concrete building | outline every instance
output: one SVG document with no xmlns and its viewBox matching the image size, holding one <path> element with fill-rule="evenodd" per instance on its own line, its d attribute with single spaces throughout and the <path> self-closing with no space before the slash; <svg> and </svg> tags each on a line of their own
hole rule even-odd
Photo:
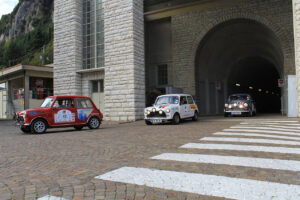
<svg viewBox="0 0 300 200">
<path fill-rule="evenodd" d="M 192 94 L 198 103 L 201 115 L 213 115 L 223 113 L 224 101 L 229 94 L 237 92 L 247 92 L 252 94 L 256 100 L 259 112 L 274 112 L 286 114 L 300 116 L 300 88 L 291 82 L 295 79 L 300 87 L 300 0 L 143 0 L 56 0 L 54 15 L 54 94 L 65 94 L 84 95 L 92 97 L 96 103 L 104 113 L 107 120 L 114 120 L 131 121 L 143 118 L 143 110 L 146 105 L 152 104 L 155 96 L 161 93 L 182 92 Z M 279 79 L 283 81 L 278 88 Z"/>
<path fill-rule="evenodd" d="M 53 96 L 53 66 L 44 66 L 24 65 L 20 64 L 15 66 L 4 69 L 0 71 L 0 118 L 12 118 L 14 113 L 20 111 L 31 108 L 39 107 L 47 96 Z"/>
</svg>

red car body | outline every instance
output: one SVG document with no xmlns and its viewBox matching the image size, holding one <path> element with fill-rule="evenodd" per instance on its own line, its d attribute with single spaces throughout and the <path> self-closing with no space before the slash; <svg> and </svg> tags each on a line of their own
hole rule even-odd
<svg viewBox="0 0 300 200">
<path fill-rule="evenodd" d="M 34 109 L 30 109 L 16 113 L 15 118 L 16 122 L 20 127 L 23 132 L 41 133 L 45 132 L 47 128 L 70 127 L 74 127 L 78 130 L 82 129 L 84 126 L 88 126 L 89 128 L 94 129 L 99 128 L 99 127 L 103 118 L 102 114 L 89 97 L 79 96 L 53 96 L 51 97 L 47 97 L 41 107 Z"/>
</svg>

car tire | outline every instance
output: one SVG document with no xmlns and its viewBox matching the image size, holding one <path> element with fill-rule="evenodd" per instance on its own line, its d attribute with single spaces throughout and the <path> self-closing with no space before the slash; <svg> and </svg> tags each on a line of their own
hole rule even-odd
<svg viewBox="0 0 300 200">
<path fill-rule="evenodd" d="M 41 119 L 38 119 L 33 122 L 32 123 L 30 128 L 31 132 L 31 133 L 36 134 L 41 134 L 46 132 L 47 128 L 47 122 L 46 124 L 45 120 Z"/>
<path fill-rule="evenodd" d="M 23 133 L 30 133 L 31 132 L 30 127 L 24 127 L 20 128 Z"/>
<path fill-rule="evenodd" d="M 198 112 L 196 110 L 192 119 L 194 121 L 198 121 Z"/>
<path fill-rule="evenodd" d="M 83 126 L 74 126 L 74 128 L 78 131 L 82 130 L 83 128 Z"/>
<path fill-rule="evenodd" d="M 152 125 L 152 124 L 149 120 L 145 120 L 145 124 L 148 125 Z"/>
<path fill-rule="evenodd" d="M 172 121 L 174 125 L 178 125 L 179 124 L 181 120 L 179 115 L 177 112 L 175 115 L 174 113 L 173 120 Z"/>
<path fill-rule="evenodd" d="M 91 117 L 89 121 L 88 122 L 88 127 L 91 129 L 98 129 L 100 126 L 101 122 L 98 117 Z"/>
</svg>

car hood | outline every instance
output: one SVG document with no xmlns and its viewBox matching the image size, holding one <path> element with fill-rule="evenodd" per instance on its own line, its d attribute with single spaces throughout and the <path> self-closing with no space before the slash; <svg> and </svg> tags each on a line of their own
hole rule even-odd
<svg viewBox="0 0 300 200">
<path fill-rule="evenodd" d="M 232 104 L 236 103 L 237 105 L 241 105 L 242 104 L 243 105 L 245 103 L 249 104 L 250 102 L 251 104 L 251 100 L 235 100 L 231 101 L 228 101 L 228 104 Z"/>
<path fill-rule="evenodd" d="M 17 114 L 24 113 L 24 112 L 29 113 L 30 113 L 34 112 L 38 114 L 38 113 L 43 112 L 44 112 L 50 109 L 51 108 L 37 108 L 33 109 L 29 109 L 15 113 Z"/>
<path fill-rule="evenodd" d="M 145 108 L 145 110 L 150 110 L 150 111 L 154 108 L 157 110 L 163 110 L 170 109 L 177 106 L 178 105 L 171 104 L 168 104 L 164 105 L 153 105 L 155 106 Z"/>
</svg>

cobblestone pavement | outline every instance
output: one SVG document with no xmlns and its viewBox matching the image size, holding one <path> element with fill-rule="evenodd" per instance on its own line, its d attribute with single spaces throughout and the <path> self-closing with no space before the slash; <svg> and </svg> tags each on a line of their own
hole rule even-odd
<svg viewBox="0 0 300 200">
<path fill-rule="evenodd" d="M 0 200 L 17 199 L 56 199 L 73 199 L 77 200 L 102 199 L 203 199 L 222 199 L 232 197 L 238 198 L 229 191 L 224 191 L 218 177 L 227 178 L 240 184 L 242 180 L 254 180 L 254 192 L 258 193 L 255 187 L 256 181 L 267 184 L 278 183 L 278 188 L 287 187 L 286 191 L 278 191 L 287 197 L 291 194 L 283 192 L 296 190 L 295 195 L 300 184 L 300 172 L 298 163 L 289 163 L 288 161 L 300 161 L 300 138 L 300 126 L 299 119 L 291 119 L 279 116 L 270 115 L 251 118 L 233 118 L 211 117 L 202 118 L 197 122 L 187 121 L 177 126 L 165 125 L 146 126 L 143 121 L 123 124 L 104 123 L 99 130 L 90 130 L 86 128 L 81 131 L 75 131 L 71 128 L 63 129 L 49 129 L 46 134 L 39 135 L 29 134 L 24 134 L 14 127 L 12 121 L 0 121 Z M 174 182 L 167 183 L 174 177 L 167 177 L 166 183 L 156 183 L 151 176 L 146 177 L 142 172 L 138 177 L 122 179 L 123 174 L 130 177 L 130 173 L 117 174 L 119 169 L 128 169 L 135 174 L 135 169 L 150 169 L 160 177 L 161 172 L 178 172 L 177 183 L 183 184 L 178 188 Z M 185 184 L 179 176 L 183 174 L 186 176 L 213 175 L 211 188 L 218 185 L 221 192 L 212 189 L 210 194 L 205 193 L 206 186 L 202 184 L 207 180 L 196 179 L 197 184 Z M 252 199 L 252 193 L 247 193 L 244 199 Z M 241 149 L 228 149 L 233 145 L 239 145 Z M 206 161 L 193 156 L 204 155 Z M 193 192 L 186 192 L 195 185 Z M 115 171 L 115 180 L 110 173 Z M 148 182 L 154 181 L 155 188 Z M 283 199 L 275 195 L 273 199 Z M 258 149 L 250 150 L 252 145 Z M 214 157 L 210 160 L 210 156 L 224 156 L 222 157 Z M 162 156 L 155 159 L 150 159 L 155 156 Z M 300 199 L 292 196 L 288 199 Z M 285 141 L 292 141 L 291 145 Z M 281 159 L 283 165 L 278 164 Z M 266 160 L 257 160 L 262 157 Z M 244 139 L 257 139 L 248 141 Z M 181 155 L 191 156 L 185 158 Z M 196 189 L 199 185 L 201 190 Z M 247 146 L 247 150 L 243 149 Z"/>
</svg>

